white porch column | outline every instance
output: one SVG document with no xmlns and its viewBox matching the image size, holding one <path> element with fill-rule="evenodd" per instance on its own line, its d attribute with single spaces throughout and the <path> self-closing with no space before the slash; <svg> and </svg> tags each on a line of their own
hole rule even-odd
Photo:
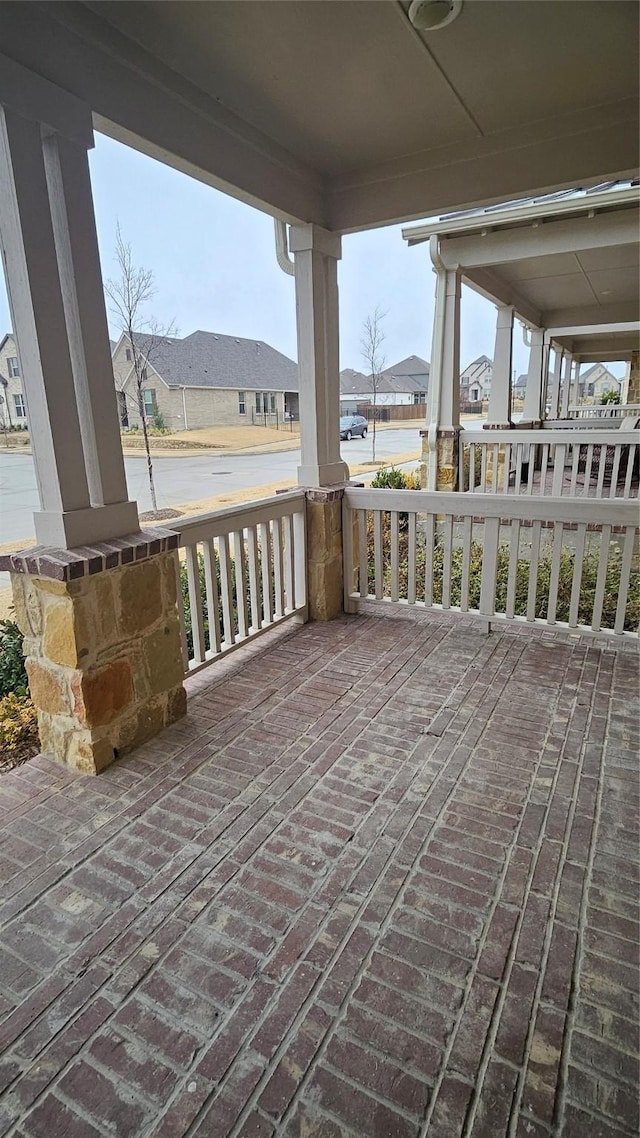
<svg viewBox="0 0 640 1138">
<path fill-rule="evenodd" d="M 514 314 L 514 307 L 507 305 L 499 305 L 497 310 L 496 333 L 490 398 L 489 402 L 487 427 L 511 427 L 512 365 L 512 349 Z"/>
<path fill-rule="evenodd" d="M 561 375 L 563 351 L 559 349 L 555 349 L 555 361 L 549 400 L 550 404 L 549 417 L 552 420 L 558 419 L 559 415 Z"/>
<path fill-rule="evenodd" d="M 540 421 L 543 414 L 542 400 L 543 392 L 544 339 L 544 329 L 534 329 L 531 333 L 531 341 L 527 379 L 523 413 L 523 420 L 528 421 Z"/>
<path fill-rule="evenodd" d="M 460 272 L 439 267 L 438 259 L 431 251 L 436 269 L 436 289 L 427 414 L 427 426 L 423 436 L 424 481 L 428 489 L 455 489 L 457 485 L 458 441 L 460 429 L 460 323 L 461 279 Z"/>
<path fill-rule="evenodd" d="M 294 256 L 295 272 L 301 439 L 301 464 L 298 470 L 299 485 L 323 487 L 339 484 L 349 478 L 348 466 L 341 460 L 339 423 L 340 409 L 338 293 L 337 280 L 337 263 L 341 256 L 341 239 L 338 235 L 310 224 L 292 227 L 290 231 L 290 249 Z"/>
<path fill-rule="evenodd" d="M 94 141 L 89 107 L 9 61 L 3 61 L 0 83 L 0 232 L 13 325 L 17 340 L 41 509 L 33 516 L 38 545 L 73 548 L 139 531 L 136 503 L 128 501 L 95 228 L 87 155 Z"/>
<path fill-rule="evenodd" d="M 573 357 L 568 353 L 565 358 L 564 375 L 562 384 L 561 401 L 561 410 L 560 417 L 567 420 L 570 403 L 572 384 L 572 379 Z"/>
</svg>

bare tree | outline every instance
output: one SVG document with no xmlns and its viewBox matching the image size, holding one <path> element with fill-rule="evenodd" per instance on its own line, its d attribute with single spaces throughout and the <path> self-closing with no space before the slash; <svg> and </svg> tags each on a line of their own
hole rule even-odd
<svg viewBox="0 0 640 1138">
<path fill-rule="evenodd" d="M 116 233 L 116 250 L 115 255 L 118 268 L 118 278 L 106 282 L 105 291 L 111 302 L 113 314 L 119 324 L 120 330 L 127 338 L 131 346 L 132 363 L 135 382 L 134 403 L 140 416 L 147 459 L 150 493 L 153 512 L 158 512 L 147 421 L 144 404 L 143 390 L 148 367 L 158 347 L 166 337 L 176 335 L 175 324 L 161 327 L 158 321 L 147 313 L 147 307 L 156 292 L 152 271 L 134 265 L 131 245 L 123 239 L 119 224 Z"/>
<path fill-rule="evenodd" d="M 370 373 L 373 401 L 372 456 L 372 462 L 376 462 L 377 396 L 382 373 L 386 363 L 386 358 L 382 350 L 382 345 L 386 337 L 382 327 L 382 323 L 387 314 L 376 305 L 375 311 L 364 320 L 361 342 L 361 351 Z"/>
</svg>

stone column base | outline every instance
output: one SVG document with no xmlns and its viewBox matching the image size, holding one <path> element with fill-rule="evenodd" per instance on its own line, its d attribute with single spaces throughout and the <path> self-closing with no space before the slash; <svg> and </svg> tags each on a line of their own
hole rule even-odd
<svg viewBox="0 0 640 1138">
<path fill-rule="evenodd" d="M 36 707 L 42 751 L 84 773 L 96 773 L 185 714 L 186 698 L 177 603 L 177 535 L 153 530 L 87 549 L 63 551 L 38 548 L 0 559 L 0 568 L 10 570 L 16 618 L 23 635 L 31 696 Z"/>
<path fill-rule="evenodd" d="M 310 620 L 325 621 L 337 618 L 343 611 L 344 590 L 343 585 L 342 502 L 344 494 L 344 485 L 325 489 L 310 489 L 306 491 L 307 542 L 307 584 L 308 614 Z"/>
<path fill-rule="evenodd" d="M 430 485 L 429 472 L 430 468 L 429 459 L 431 451 L 427 429 L 419 431 L 422 441 L 422 461 L 419 467 L 421 489 L 435 489 L 441 491 L 456 491 L 458 487 L 459 443 L 461 428 L 439 429 L 437 433 L 437 471 L 435 487 Z"/>
<path fill-rule="evenodd" d="M 627 396 L 627 404 L 634 405 L 640 404 L 640 352 L 632 352 L 630 367 Z"/>
</svg>

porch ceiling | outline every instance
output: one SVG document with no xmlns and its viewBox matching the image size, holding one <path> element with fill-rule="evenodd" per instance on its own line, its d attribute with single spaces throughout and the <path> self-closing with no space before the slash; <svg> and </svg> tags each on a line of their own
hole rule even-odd
<svg viewBox="0 0 640 1138">
<path fill-rule="evenodd" d="M 466 3 L 458 19 L 433 34 L 417 33 L 406 17 L 407 0 L 383 0 L 292 0 L 288 3 L 170 0 L 122 3 L 94 0 L 86 3 L 0 3 L 0 36 L 2 51 L 91 104 L 98 127 L 281 216 L 348 230 L 633 172 L 638 151 L 637 4 L 623 0 L 553 4 L 523 0 L 516 5 L 487 0 Z"/>
</svg>

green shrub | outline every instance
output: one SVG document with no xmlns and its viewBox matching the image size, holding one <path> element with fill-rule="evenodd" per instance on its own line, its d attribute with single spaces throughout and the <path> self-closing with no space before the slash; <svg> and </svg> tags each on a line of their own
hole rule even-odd
<svg viewBox="0 0 640 1138">
<path fill-rule="evenodd" d="M 156 410 L 152 420 L 152 428 L 160 432 L 164 432 L 168 431 L 165 419 L 162 411 Z"/>
<path fill-rule="evenodd" d="M 418 472 L 404 472 L 392 465 L 387 467 L 382 466 L 370 483 L 372 488 L 411 489 L 420 489 L 420 481 Z"/>
<path fill-rule="evenodd" d="M 609 550 L 601 624 L 604 629 L 614 628 L 622 566 L 622 548 L 613 543 Z M 578 612 L 578 623 L 589 627 L 594 602 L 599 562 L 599 549 L 586 551 L 583 561 Z M 574 552 L 564 547 L 561 552 L 558 590 L 555 620 L 568 624 L 575 560 Z M 552 548 L 550 540 L 541 546 L 538 567 L 535 608 L 536 618 L 545 620 L 547 616 L 552 564 Z M 475 540 L 470 546 L 468 585 L 468 609 L 479 609 L 482 580 L 483 545 Z M 510 546 L 504 541 L 498 547 L 495 605 L 496 613 L 506 612 Z M 515 616 L 526 616 L 529 586 L 529 558 L 520 555 L 516 563 L 514 609 Z M 624 622 L 624 631 L 637 631 L 640 624 L 640 571 L 634 569 L 631 575 Z M 444 544 L 439 534 L 434 542 L 432 584 L 433 604 L 442 604 L 444 573 Z M 462 592 L 463 549 L 455 546 L 451 553 L 450 606 L 460 608 Z M 382 514 L 383 594 L 389 597 L 391 585 L 391 536 L 390 513 Z M 425 602 L 426 546 L 424 535 L 418 531 L 416 545 L 416 600 Z M 406 598 L 408 582 L 408 534 L 400 525 L 398 538 L 399 550 L 399 596 Z M 375 580 L 373 518 L 369 514 L 367 534 L 368 554 L 368 591 L 373 594 Z"/>
<path fill-rule="evenodd" d="M 185 628 L 189 658 L 193 656 L 192 614 L 189 600 L 187 566 L 185 562 L 180 563 L 180 584 L 185 617 Z M 198 553 L 199 592 L 203 603 L 203 616 L 205 649 L 211 649 L 211 637 L 206 605 L 206 580 L 203 554 Z M 234 558 L 229 556 L 229 571 L 231 583 L 232 615 L 234 633 L 239 633 L 238 604 Z M 222 603 L 221 598 L 222 594 L 220 560 L 215 547 L 212 552 L 215 568 L 217 593 L 219 600 L 218 622 L 220 638 L 225 639 Z M 250 585 L 248 564 L 245 560 L 244 590 L 248 605 Z M 257 581 L 258 591 L 258 607 L 262 606 L 263 596 L 262 579 L 260 574 Z M 275 595 L 272 590 L 272 609 L 275 602 Z"/>
<path fill-rule="evenodd" d="M 30 698 L 26 695 L 20 696 L 14 693 L 9 693 L 0 699 L 0 756 L 10 756 L 25 745 L 30 743 L 37 744 L 37 712 Z"/>
<path fill-rule="evenodd" d="M 11 693 L 22 697 L 28 694 L 28 680 L 24 664 L 23 643 L 23 637 L 16 623 L 11 620 L 0 620 L 0 698 Z"/>
<path fill-rule="evenodd" d="M 619 405 L 621 402 L 620 392 L 616 389 L 609 389 L 600 396 L 600 405 L 605 405 L 610 404 Z"/>
</svg>

